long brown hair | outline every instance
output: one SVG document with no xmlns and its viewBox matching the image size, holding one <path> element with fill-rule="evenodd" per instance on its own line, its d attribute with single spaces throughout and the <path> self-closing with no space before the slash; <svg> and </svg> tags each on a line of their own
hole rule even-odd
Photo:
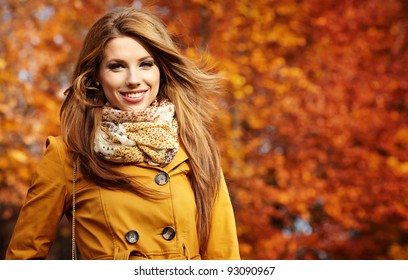
<svg viewBox="0 0 408 280">
<path fill-rule="evenodd" d="M 212 204 L 219 189 L 221 177 L 221 168 L 219 151 L 210 131 L 211 113 L 214 108 L 208 97 L 208 93 L 216 93 L 221 90 L 221 81 L 219 76 L 200 67 L 182 55 L 174 43 L 165 26 L 159 18 L 145 11 L 133 8 L 119 8 L 102 17 L 92 26 L 85 38 L 74 73 L 71 86 L 66 90 L 66 98 L 62 106 L 60 114 L 61 118 L 62 136 L 74 160 L 78 160 L 80 170 L 86 180 L 90 180 L 103 187 L 113 189 L 126 189 L 148 199 L 157 198 L 157 194 L 140 184 L 135 183 L 134 179 L 112 169 L 112 164 L 104 160 L 95 153 L 93 149 L 95 130 L 101 120 L 101 111 L 106 99 L 102 91 L 96 86 L 95 82 L 99 66 L 103 58 L 105 47 L 109 41 L 120 36 L 128 36 L 142 40 L 152 53 L 158 63 L 163 81 L 160 87 L 159 95 L 167 96 L 175 105 L 179 129 L 180 138 L 189 156 L 189 161 L 192 171 L 190 178 L 195 195 L 198 217 L 197 229 L 200 245 L 200 253 L 205 255 L 209 235 Z"/>
</svg>

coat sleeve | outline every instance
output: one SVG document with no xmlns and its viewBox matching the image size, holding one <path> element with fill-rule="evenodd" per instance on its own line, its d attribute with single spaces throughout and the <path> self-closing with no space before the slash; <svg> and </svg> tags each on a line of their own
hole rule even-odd
<svg viewBox="0 0 408 280">
<path fill-rule="evenodd" d="M 33 176 L 32 183 L 28 190 L 27 195 L 19 214 L 6 254 L 6 259 L 45 259 L 51 247 L 61 219 L 64 213 L 64 208 L 66 193 L 66 184 L 67 180 L 64 173 L 61 144 L 53 137 L 47 138 L 45 153 L 39 161 Z"/>
<path fill-rule="evenodd" d="M 240 258 L 239 249 L 236 226 L 234 214 L 229 194 L 224 177 L 222 175 L 222 179 L 219 193 L 215 201 L 212 211 L 210 234 L 207 250 L 207 254 L 203 259 L 224 260 L 239 260 Z"/>
</svg>

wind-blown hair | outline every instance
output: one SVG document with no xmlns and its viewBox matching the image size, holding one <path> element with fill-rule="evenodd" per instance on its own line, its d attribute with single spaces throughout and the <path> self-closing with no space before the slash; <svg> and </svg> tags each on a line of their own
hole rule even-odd
<svg viewBox="0 0 408 280">
<path fill-rule="evenodd" d="M 113 189 L 126 189 L 148 199 L 157 199 L 158 193 L 152 191 L 137 182 L 137 178 L 132 178 L 112 169 L 113 164 L 103 159 L 94 152 L 93 146 L 95 135 L 95 131 L 101 121 L 102 108 L 107 101 L 102 90 L 96 86 L 96 80 L 100 65 L 104 55 L 104 49 L 110 40 L 123 36 L 128 36 L 142 41 L 152 53 L 160 68 L 161 83 L 158 96 L 167 96 L 175 105 L 176 117 L 179 124 L 179 137 L 188 154 L 192 172 L 190 178 L 196 199 L 198 218 L 197 230 L 200 246 L 200 253 L 205 256 L 208 239 L 212 204 L 218 192 L 221 178 L 221 168 L 219 151 L 210 131 L 210 126 L 212 122 L 211 113 L 214 108 L 208 97 L 209 93 L 217 93 L 222 89 L 220 77 L 214 73 L 203 69 L 181 54 L 161 20 L 155 16 L 147 12 L 133 8 L 118 8 L 99 19 L 90 29 L 85 38 L 72 79 L 72 83 L 65 93 L 66 97 L 60 111 L 62 136 L 74 161 L 79 162 L 79 169 L 85 179 L 90 180 L 102 187 Z"/>
</svg>

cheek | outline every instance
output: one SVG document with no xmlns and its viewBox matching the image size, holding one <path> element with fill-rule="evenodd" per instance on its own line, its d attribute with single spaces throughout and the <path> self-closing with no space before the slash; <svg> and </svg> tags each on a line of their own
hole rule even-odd
<svg viewBox="0 0 408 280">
<path fill-rule="evenodd" d="M 152 86 L 159 87 L 160 85 L 160 73 L 158 69 L 156 72 L 152 73 L 150 80 L 152 84 Z"/>
<path fill-rule="evenodd" d="M 114 104 L 117 102 L 117 96 L 115 88 L 113 88 L 111 84 L 103 84 L 102 82 L 102 89 L 105 97 L 109 103 Z"/>
<path fill-rule="evenodd" d="M 123 86 L 123 78 L 119 75 L 106 75 L 106 74 L 100 76 L 100 80 L 102 88 L 106 98 L 107 98 L 110 103 L 114 103 L 115 97 L 117 95 L 117 91 Z"/>
<path fill-rule="evenodd" d="M 101 75 L 101 82 L 104 88 L 109 89 L 115 89 L 119 88 L 123 85 L 124 81 L 123 75 L 114 75 L 104 74 L 106 75 Z"/>
</svg>

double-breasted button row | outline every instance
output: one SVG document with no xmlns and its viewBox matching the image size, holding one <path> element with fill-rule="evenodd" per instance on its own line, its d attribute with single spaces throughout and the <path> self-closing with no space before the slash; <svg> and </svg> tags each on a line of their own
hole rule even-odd
<svg viewBox="0 0 408 280">
<path fill-rule="evenodd" d="M 169 180 L 169 175 L 165 172 L 159 172 L 155 177 L 155 182 L 159 185 L 165 185 Z"/>
<path fill-rule="evenodd" d="M 139 240 L 139 236 L 138 232 L 134 230 L 131 230 L 126 233 L 126 239 L 130 244 L 134 244 L 135 243 Z"/>
<path fill-rule="evenodd" d="M 171 240 L 175 237 L 176 233 L 175 229 L 171 227 L 167 226 L 169 227 L 165 227 L 162 232 L 162 235 L 165 240 Z"/>
<path fill-rule="evenodd" d="M 172 227 L 168 226 L 164 228 L 161 234 L 164 239 L 169 241 L 173 239 L 175 239 L 174 238 L 176 234 L 176 230 Z M 139 233 L 135 230 L 129 230 L 126 234 L 125 236 L 128 243 L 132 244 L 136 243 L 139 239 Z"/>
</svg>

